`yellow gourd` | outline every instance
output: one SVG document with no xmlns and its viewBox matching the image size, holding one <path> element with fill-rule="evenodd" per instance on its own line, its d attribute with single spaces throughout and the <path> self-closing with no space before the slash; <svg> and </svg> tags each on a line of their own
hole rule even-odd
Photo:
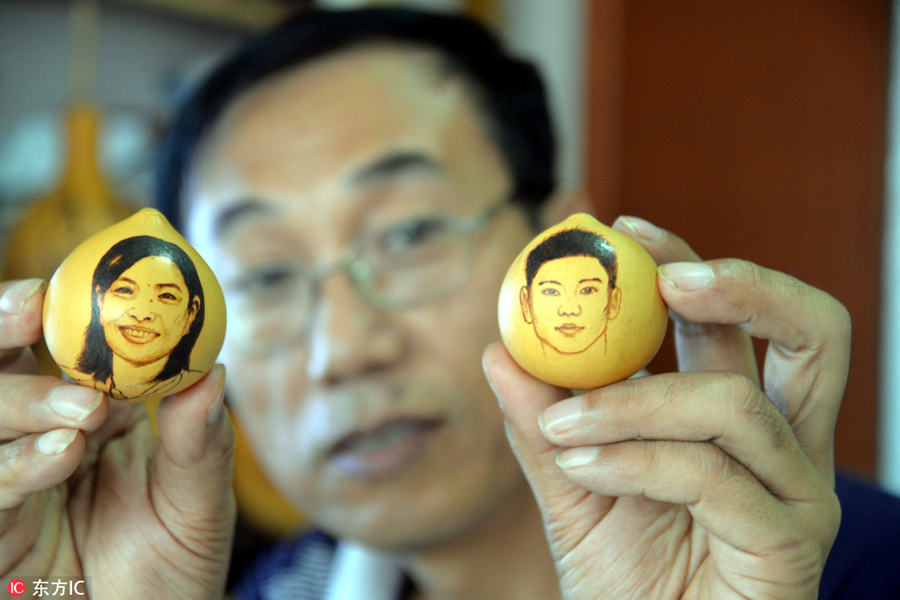
<svg viewBox="0 0 900 600">
<path fill-rule="evenodd" d="M 498 316 L 502 338 L 510 354 L 525 371 L 548 383 L 577 390 L 594 388 L 627 378 L 642 369 L 656 354 L 664 338 L 668 320 L 667 309 L 657 288 L 657 265 L 647 251 L 631 238 L 601 223 L 589 215 L 581 213 L 572 216 L 535 237 L 513 262 L 502 284 L 498 308 Z"/>
<path fill-rule="evenodd" d="M 225 330 L 225 305 L 221 287 L 207 264 L 158 211 L 146 207 L 135 215 L 92 236 L 79 245 L 62 263 L 49 281 L 44 301 L 43 326 L 47 347 L 60 369 L 77 383 L 97 388 L 120 400 L 137 401 L 173 394 L 194 384 L 211 369 L 222 346 Z"/>
</svg>

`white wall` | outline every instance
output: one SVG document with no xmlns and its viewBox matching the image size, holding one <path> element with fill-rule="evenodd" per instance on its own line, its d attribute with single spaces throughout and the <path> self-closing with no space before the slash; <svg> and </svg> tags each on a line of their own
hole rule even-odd
<svg viewBox="0 0 900 600">
<path fill-rule="evenodd" d="M 585 0 L 506 0 L 504 7 L 505 13 L 504 36 L 511 49 L 535 61 L 548 84 L 551 108 L 554 116 L 560 148 L 559 181 L 563 187 L 580 187 L 584 185 L 583 163 L 586 95 L 587 91 L 585 78 L 587 33 L 589 3 Z"/>
<path fill-rule="evenodd" d="M 900 43 L 900 0 L 893 1 L 892 45 L 892 71 L 889 95 L 888 142 L 885 172 L 886 180 L 885 205 L 884 209 L 882 331 L 881 366 L 882 377 L 880 394 L 881 400 L 880 426 L 879 473 L 882 483 L 896 493 L 900 493 Z"/>
</svg>

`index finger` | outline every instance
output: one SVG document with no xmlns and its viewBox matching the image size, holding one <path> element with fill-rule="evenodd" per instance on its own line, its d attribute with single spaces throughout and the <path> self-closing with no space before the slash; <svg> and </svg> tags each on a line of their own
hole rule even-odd
<svg viewBox="0 0 900 600">
<path fill-rule="evenodd" d="M 676 263 L 660 266 L 660 292 L 671 308 L 688 319 L 721 324 L 738 324 L 752 336 L 770 341 L 765 361 L 764 382 L 766 394 L 786 415 L 801 444 L 819 466 L 830 465 L 832 460 L 831 440 L 849 369 L 851 324 L 848 311 L 832 296 L 785 274 L 763 268 L 745 261 L 727 259 L 701 263 Z"/>
<path fill-rule="evenodd" d="M 752 342 L 746 333 L 734 325 L 692 321 L 676 311 L 670 311 L 673 325 L 675 347 L 679 371 L 700 371 L 713 370 L 732 371 L 743 374 L 759 385 L 759 374 Z M 613 227 L 638 241 L 651 255 L 658 264 L 677 262 L 701 262 L 700 258 L 683 239 L 645 220 L 629 216 L 622 216 L 617 219 Z"/>
<path fill-rule="evenodd" d="M 0 368 L 4 367 L 18 359 L 24 348 L 39 341 L 42 329 L 41 324 L 44 292 L 46 288 L 43 281 L 39 279 L 27 279 L 0 283 Z"/>
</svg>

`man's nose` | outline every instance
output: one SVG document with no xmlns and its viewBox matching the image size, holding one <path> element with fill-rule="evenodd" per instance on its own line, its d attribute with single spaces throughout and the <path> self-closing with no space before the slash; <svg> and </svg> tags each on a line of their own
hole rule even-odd
<svg viewBox="0 0 900 600">
<path fill-rule="evenodd" d="M 582 308 L 579 302 L 572 300 L 567 300 L 561 303 L 558 309 L 559 316 L 580 316 Z"/>
<path fill-rule="evenodd" d="M 328 383 L 337 383 L 343 380 L 387 370 L 391 365 L 402 357 L 405 350 L 402 332 L 396 325 L 390 314 L 369 305 L 359 294 L 345 274 L 338 273 L 319 281 L 319 293 L 310 317 L 307 343 L 309 350 L 306 368 L 310 380 Z"/>
</svg>

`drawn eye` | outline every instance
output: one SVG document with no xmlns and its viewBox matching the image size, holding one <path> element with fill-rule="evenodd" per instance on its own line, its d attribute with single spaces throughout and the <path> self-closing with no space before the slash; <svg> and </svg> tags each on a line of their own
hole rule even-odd
<svg viewBox="0 0 900 600">
<path fill-rule="evenodd" d="M 113 292 L 118 295 L 133 295 L 134 292 L 130 287 L 121 286 L 114 289 Z"/>
<path fill-rule="evenodd" d="M 557 290 L 553 288 L 545 288 L 541 290 L 541 294 L 548 296 L 559 296 L 560 292 Z"/>
<path fill-rule="evenodd" d="M 171 301 L 177 301 L 178 299 L 174 294 L 167 292 L 159 294 L 158 298 L 162 300 Z"/>
<path fill-rule="evenodd" d="M 588 286 L 583 288 L 578 292 L 582 295 L 590 295 L 598 292 L 599 291 L 596 287 L 592 286 Z"/>
</svg>

